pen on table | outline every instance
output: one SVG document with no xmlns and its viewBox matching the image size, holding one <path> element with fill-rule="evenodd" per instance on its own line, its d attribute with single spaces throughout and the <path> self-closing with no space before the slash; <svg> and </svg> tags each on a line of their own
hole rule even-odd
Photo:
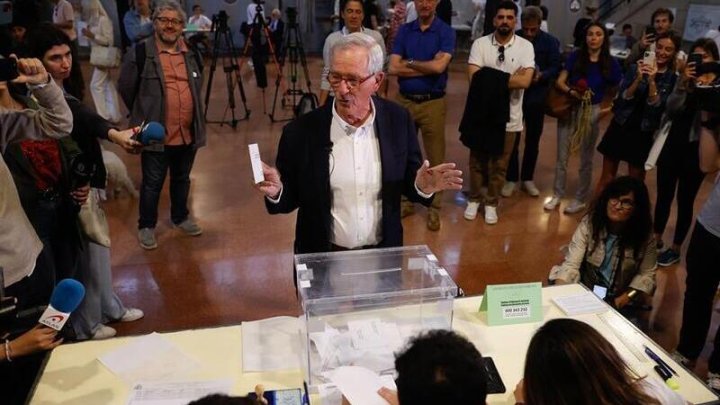
<svg viewBox="0 0 720 405">
<path fill-rule="evenodd" d="M 653 360 L 660 365 L 665 368 L 673 374 L 677 376 L 679 374 L 665 362 L 655 353 L 647 346 L 645 344 L 644 349 L 645 347 L 645 353 Z"/>
</svg>

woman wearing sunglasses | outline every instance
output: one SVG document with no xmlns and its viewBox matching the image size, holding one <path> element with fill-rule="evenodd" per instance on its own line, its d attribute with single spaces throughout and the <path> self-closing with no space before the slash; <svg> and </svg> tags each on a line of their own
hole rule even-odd
<svg viewBox="0 0 720 405">
<path fill-rule="evenodd" d="M 651 229 L 650 203 L 647 189 L 641 180 L 624 175 L 610 182 L 593 204 L 588 213 L 581 221 L 570 242 L 564 262 L 550 271 L 549 279 L 557 284 L 580 282 L 595 292 L 616 308 L 621 309 L 642 294 L 652 294 L 655 284 L 656 257 L 657 253 Z"/>
<path fill-rule="evenodd" d="M 614 93 L 610 90 L 619 84 L 622 77 L 620 64 L 609 54 L 609 40 L 605 30 L 598 22 L 588 24 L 586 31 L 586 40 L 579 49 L 570 54 L 556 82 L 556 88 L 581 101 L 588 90 L 591 104 L 591 114 L 584 114 L 579 102 L 573 109 L 567 119 L 558 119 L 558 132 L 557 155 L 553 197 L 543 205 L 549 211 L 556 209 L 565 193 L 567 166 L 573 144 L 579 145 L 580 160 L 579 175 L 580 181 L 574 200 L 563 210 L 567 214 L 573 214 L 584 210 L 591 193 L 592 165 L 595 145 L 599 134 L 598 119 L 601 102 L 607 94 Z M 581 125 L 587 126 L 584 131 L 577 131 Z M 573 141 L 573 137 L 581 136 L 581 139 Z"/>
</svg>

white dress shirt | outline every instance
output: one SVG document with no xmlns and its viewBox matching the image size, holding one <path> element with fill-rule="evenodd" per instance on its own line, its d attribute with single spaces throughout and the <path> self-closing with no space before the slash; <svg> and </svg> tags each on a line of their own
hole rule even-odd
<svg viewBox="0 0 720 405">
<path fill-rule="evenodd" d="M 201 29 L 211 29 L 212 23 L 212 22 L 207 16 L 200 14 L 202 15 L 196 16 L 194 15 L 190 17 L 188 23 L 196 26 Z"/>
<path fill-rule="evenodd" d="M 333 200 L 331 210 L 333 228 L 332 243 L 349 249 L 378 244 L 382 238 L 382 202 L 381 198 L 382 178 L 380 147 L 374 128 L 375 112 L 374 104 L 371 100 L 371 114 L 360 127 L 354 127 L 343 120 L 337 113 L 334 104 L 332 109 L 333 115 L 330 134 L 333 145 L 329 159 L 330 183 Z"/>
</svg>

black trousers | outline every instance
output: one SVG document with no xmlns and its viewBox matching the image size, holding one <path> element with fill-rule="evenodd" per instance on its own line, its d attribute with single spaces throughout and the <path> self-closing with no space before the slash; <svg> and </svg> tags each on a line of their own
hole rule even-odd
<svg viewBox="0 0 720 405">
<path fill-rule="evenodd" d="M 170 187 L 171 219 L 174 224 L 179 224 L 188 218 L 189 212 L 187 205 L 187 201 L 190 189 L 190 174 L 196 154 L 196 149 L 189 145 L 165 147 L 163 152 L 143 152 L 141 157 L 142 175 L 143 173 L 140 195 L 139 209 L 140 213 L 139 224 L 139 229 L 146 228 L 154 228 L 157 222 L 158 212 L 158 205 L 162 188 L 168 171 L 170 175 Z"/>
<path fill-rule="evenodd" d="M 26 356 L 14 358 L 12 362 L 8 362 L 4 361 L 0 363 L 0 395 L 2 399 L 0 402 L 5 405 L 21 405 L 26 403 L 26 398 L 29 394 L 34 383 L 39 370 L 48 352 L 43 351 Z"/>
<path fill-rule="evenodd" d="M 705 344 L 711 321 L 714 297 L 720 282 L 720 238 L 712 234 L 698 222 L 696 222 L 686 257 L 687 270 L 686 289 L 684 300 L 683 316 L 679 344 L 677 350 L 686 357 L 690 359 L 696 359 L 700 354 Z M 720 373 L 720 333 L 716 332 L 714 340 L 714 349 L 709 361 L 709 372 Z"/>
<path fill-rule="evenodd" d="M 683 243 L 692 223 L 694 202 L 705 175 L 699 168 L 698 155 L 698 142 L 691 142 L 681 146 L 681 150 L 670 156 L 663 156 L 657 167 L 657 198 L 654 216 L 654 232 L 662 235 L 667 224 L 673 200 L 677 197 L 677 214 L 675 231 L 673 243 L 679 246 Z"/>
<path fill-rule="evenodd" d="M 506 181 L 517 182 L 519 178 L 522 181 L 532 181 L 538 157 L 539 143 L 543 131 L 544 121 L 544 110 L 543 106 L 534 104 L 527 105 L 523 104 L 523 116 L 525 123 L 525 143 L 523 156 L 521 174 L 519 167 L 519 148 L 520 136 L 516 137 L 515 142 L 508 166 L 506 177 Z"/>
</svg>

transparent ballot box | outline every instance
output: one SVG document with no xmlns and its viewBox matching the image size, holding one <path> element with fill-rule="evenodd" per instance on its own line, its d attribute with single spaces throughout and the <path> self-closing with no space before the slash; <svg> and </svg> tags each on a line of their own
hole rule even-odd
<svg viewBox="0 0 720 405">
<path fill-rule="evenodd" d="M 458 294 L 458 287 L 426 245 L 406 247 L 296 255 L 295 262 L 300 302 L 304 313 L 301 329 L 302 366 L 305 379 L 313 392 L 319 384 L 327 383 L 330 372 L 340 366 L 361 366 L 382 374 L 394 374 L 394 353 L 402 348 L 411 337 L 422 331 L 432 329 L 451 329 L 454 299 Z"/>
</svg>

